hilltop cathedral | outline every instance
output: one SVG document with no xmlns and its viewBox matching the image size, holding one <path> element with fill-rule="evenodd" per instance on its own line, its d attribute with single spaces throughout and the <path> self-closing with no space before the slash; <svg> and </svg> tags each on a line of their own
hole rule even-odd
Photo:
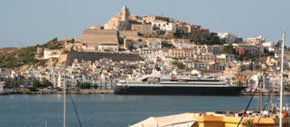
<svg viewBox="0 0 290 127">
<path fill-rule="evenodd" d="M 141 17 L 137 15 L 131 15 L 129 10 L 126 5 L 121 9 L 121 13 L 117 14 L 110 19 L 104 26 L 93 26 L 89 29 L 84 30 L 81 36 L 80 40 L 87 48 L 83 50 L 98 51 L 110 51 L 117 52 L 120 45 L 118 44 L 124 44 L 122 48 L 126 48 L 125 41 L 124 40 L 136 41 L 143 40 L 142 36 L 156 34 L 152 27 L 157 27 L 161 30 L 166 31 L 166 33 L 171 33 L 175 32 L 176 28 L 176 23 L 175 25 L 174 20 L 168 17 L 155 15 L 149 16 Z"/>
<path fill-rule="evenodd" d="M 118 14 L 114 16 L 104 25 L 104 29 L 108 29 L 121 30 L 129 30 L 130 28 L 130 24 L 129 20 L 130 14 L 129 10 L 125 5 L 122 9 L 121 13 Z"/>
<path fill-rule="evenodd" d="M 121 13 L 118 14 L 114 16 L 103 26 L 93 26 L 89 29 L 84 30 L 81 36 L 81 42 L 85 44 L 88 47 L 94 49 L 92 50 L 105 51 L 103 50 L 117 51 L 120 39 L 127 38 L 137 38 L 138 36 L 138 32 L 136 31 L 131 31 L 131 25 L 134 24 L 140 24 L 141 21 L 142 23 L 142 18 L 136 15 L 130 15 L 129 9 L 125 6 L 122 9 Z M 150 27 L 151 29 L 151 25 L 149 25 Z"/>
</svg>

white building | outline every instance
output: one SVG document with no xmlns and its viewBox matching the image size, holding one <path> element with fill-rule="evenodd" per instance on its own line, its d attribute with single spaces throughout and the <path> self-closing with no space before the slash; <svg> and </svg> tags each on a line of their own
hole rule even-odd
<svg viewBox="0 0 290 127">
<path fill-rule="evenodd" d="M 194 43 L 188 43 L 176 42 L 178 43 L 174 43 L 174 46 L 179 49 L 186 48 L 192 48 Z"/>
<path fill-rule="evenodd" d="M 263 43 L 262 44 L 263 48 L 268 50 L 269 51 L 274 52 L 275 50 L 274 44 L 271 42 L 265 42 Z"/>
<path fill-rule="evenodd" d="M 270 90 L 279 91 L 279 87 L 278 86 L 279 82 L 279 78 L 278 77 L 280 76 L 276 76 L 271 74 L 269 76 L 265 77 L 263 77 L 262 83 L 263 89 L 262 87 L 262 91 L 266 92 L 270 92 Z M 250 81 L 251 79 L 250 83 L 249 88 L 257 88 L 257 85 L 260 85 L 258 84 L 259 82 L 259 78 L 261 78 L 261 76 L 257 74 L 256 74 L 252 76 L 251 75 Z"/>
<path fill-rule="evenodd" d="M 98 51 L 103 52 L 107 52 L 105 51 L 110 52 L 118 52 L 119 46 L 120 45 L 112 44 L 99 44 L 98 47 Z"/>
<path fill-rule="evenodd" d="M 0 81 L 0 92 L 3 91 L 4 85 L 5 87 L 5 82 L 4 81 Z"/>
<path fill-rule="evenodd" d="M 162 47 L 162 43 L 161 39 L 155 38 L 150 39 L 146 40 L 146 44 L 149 48 L 156 49 L 161 49 Z"/>
<path fill-rule="evenodd" d="M 265 38 L 261 35 L 260 36 L 251 38 L 247 38 L 247 42 L 250 43 L 256 44 L 260 44 L 265 42 Z"/>
<path fill-rule="evenodd" d="M 132 42 L 132 43 L 135 48 L 142 48 L 147 44 L 145 42 L 139 41 L 136 41 Z"/>
<path fill-rule="evenodd" d="M 10 76 L 12 71 L 8 69 L 2 68 L 0 68 L 0 78 L 6 78 Z"/>
<path fill-rule="evenodd" d="M 222 54 L 215 56 L 220 59 L 224 59 L 226 61 L 235 61 L 235 57 L 234 54 Z"/>
<path fill-rule="evenodd" d="M 43 58 L 45 59 L 54 58 L 58 58 L 60 56 L 63 51 L 62 50 L 58 50 L 44 49 Z"/>
<path fill-rule="evenodd" d="M 162 50 L 158 49 L 142 48 L 144 49 L 140 49 L 139 52 L 140 55 L 145 58 L 148 58 L 148 60 L 155 60 L 158 56 L 159 58 L 163 57 L 163 55 Z"/>
<path fill-rule="evenodd" d="M 206 67 L 206 66 L 205 62 L 192 62 L 191 64 L 191 68 L 196 69 L 205 69 Z"/>
<path fill-rule="evenodd" d="M 56 86 L 54 87 L 62 88 L 65 83 L 65 75 L 64 74 L 60 74 L 58 75 L 57 84 L 53 84 Z"/>
<path fill-rule="evenodd" d="M 258 44 L 248 43 L 244 43 L 242 44 L 233 44 L 233 47 L 237 49 L 246 51 L 252 55 L 255 54 L 259 53 L 263 54 L 264 52 L 262 45 Z"/>
<path fill-rule="evenodd" d="M 224 40 L 228 43 L 235 43 L 238 37 L 237 35 L 229 33 L 218 33 L 219 38 L 222 39 L 226 39 Z"/>
<path fill-rule="evenodd" d="M 192 48 L 194 44 L 194 42 L 192 42 L 188 39 L 172 39 L 172 43 L 175 47 L 176 48 L 180 49 L 185 48 Z"/>
<path fill-rule="evenodd" d="M 166 31 L 170 31 L 175 32 L 176 30 L 176 24 L 175 23 L 171 23 L 166 21 L 158 20 L 153 20 L 151 23 L 151 24 L 154 29 L 154 26 L 160 28 L 160 30 Z"/>
</svg>

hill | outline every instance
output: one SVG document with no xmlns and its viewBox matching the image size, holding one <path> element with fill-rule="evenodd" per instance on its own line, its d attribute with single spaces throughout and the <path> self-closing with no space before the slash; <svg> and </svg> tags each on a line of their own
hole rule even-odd
<svg viewBox="0 0 290 127">
<path fill-rule="evenodd" d="M 14 69 L 22 66 L 25 65 L 40 64 L 41 62 L 41 61 L 34 58 L 37 47 L 35 46 L 31 46 L 29 47 L 13 49 L 6 49 L 8 48 L 2 49 L 0 51 L 1 54 L 0 59 L 0 68 L 7 68 Z"/>
<path fill-rule="evenodd" d="M 17 70 L 21 70 L 34 68 L 38 66 L 50 65 L 53 61 L 53 63 L 58 63 L 53 60 L 49 62 L 47 61 L 49 60 L 38 59 L 35 57 L 37 50 L 37 48 L 59 49 L 63 48 L 63 41 L 59 41 L 57 40 L 59 39 L 55 38 L 42 45 L 31 46 L 22 48 L 6 48 L 0 49 L 0 68 L 7 68 Z"/>
<path fill-rule="evenodd" d="M 15 48 L 11 47 L 9 48 L 4 48 L 0 49 L 0 54 L 1 56 L 6 54 L 9 53 L 15 52 L 19 50 L 19 48 Z"/>
</svg>

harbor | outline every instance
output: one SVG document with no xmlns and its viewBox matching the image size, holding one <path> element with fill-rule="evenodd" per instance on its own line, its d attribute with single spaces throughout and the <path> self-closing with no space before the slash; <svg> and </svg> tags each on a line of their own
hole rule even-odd
<svg viewBox="0 0 290 127">
<path fill-rule="evenodd" d="M 129 96 L 125 96 L 106 94 L 75 94 L 77 95 L 72 95 L 79 113 L 80 119 L 84 127 L 100 126 L 101 127 L 127 127 L 150 117 L 158 117 L 190 112 L 207 112 L 229 110 L 240 110 L 245 108 L 250 98 L 249 96 L 181 96 L 145 96 L 141 95 Z M 54 127 L 61 126 L 62 122 L 63 102 L 63 96 L 59 94 L 50 94 L 48 95 L 14 95 L 0 96 L 1 103 L 0 108 L 0 118 L 1 127 L 35 127 L 44 126 L 46 122 L 48 127 Z M 67 100 L 67 126 L 74 127 L 78 127 L 75 114 L 70 100 Z M 252 110 L 259 108 L 259 97 L 254 97 L 253 103 L 249 109 Z M 285 102 L 289 102 L 290 98 L 285 96 Z M 278 101 L 277 97 L 274 101 Z M 15 122 L 16 119 L 19 122 Z"/>
<path fill-rule="evenodd" d="M 30 0 L 26 1 L 2 1 L 0 7 L 0 12 L 3 20 L 0 24 L 0 33 L 4 36 L 0 36 L 0 127 L 290 127 L 290 45 L 289 41 L 290 19 L 286 12 L 290 12 L 290 0 L 264 1 L 229 1 L 225 0 L 215 1 L 205 0 L 187 1 L 183 0 L 175 1 L 157 0 L 135 1 L 131 0 L 113 1 L 63 1 L 53 0 L 47 1 Z"/>
<path fill-rule="evenodd" d="M 0 96 L 3 95 L 8 95 L 25 94 L 29 94 L 27 95 L 34 94 L 62 94 L 63 92 L 64 91 L 60 90 L 45 89 L 37 91 L 32 91 L 28 89 L 23 88 L 20 88 L 16 89 L 4 89 L 4 90 L 0 92 Z M 116 92 L 112 89 L 101 89 L 103 90 L 97 89 L 83 89 L 79 90 L 71 90 L 67 93 L 72 94 L 113 94 Z M 240 96 L 252 96 L 252 93 L 241 92 Z M 263 92 L 262 95 L 265 96 L 269 96 L 273 93 L 266 92 Z M 286 96 L 290 96 L 290 92 L 284 92 L 283 95 Z M 275 93 L 272 95 L 276 96 L 279 96 L 279 93 Z M 189 94 L 187 95 L 193 96 L 195 96 L 191 94 Z M 261 96 L 258 94 L 254 95 L 257 96 Z M 182 94 L 185 95 L 187 94 Z M 199 95 L 194 95 L 197 96 Z"/>
</svg>

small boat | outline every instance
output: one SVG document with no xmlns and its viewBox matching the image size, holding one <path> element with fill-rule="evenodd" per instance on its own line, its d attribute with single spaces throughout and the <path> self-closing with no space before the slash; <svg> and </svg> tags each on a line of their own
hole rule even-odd
<svg viewBox="0 0 290 127">
<path fill-rule="evenodd" d="M 184 113 L 173 115 L 157 117 L 150 117 L 144 120 L 129 126 L 130 127 L 277 127 L 279 124 L 279 112 L 274 113 L 266 111 L 261 112 L 259 111 L 246 111 L 248 112 L 240 111 L 217 111 L 215 112 L 192 112 Z M 290 119 L 289 115 L 290 111 L 284 111 L 283 122 L 284 127 L 290 127 Z M 247 117 L 242 117 L 245 115 Z"/>
</svg>

